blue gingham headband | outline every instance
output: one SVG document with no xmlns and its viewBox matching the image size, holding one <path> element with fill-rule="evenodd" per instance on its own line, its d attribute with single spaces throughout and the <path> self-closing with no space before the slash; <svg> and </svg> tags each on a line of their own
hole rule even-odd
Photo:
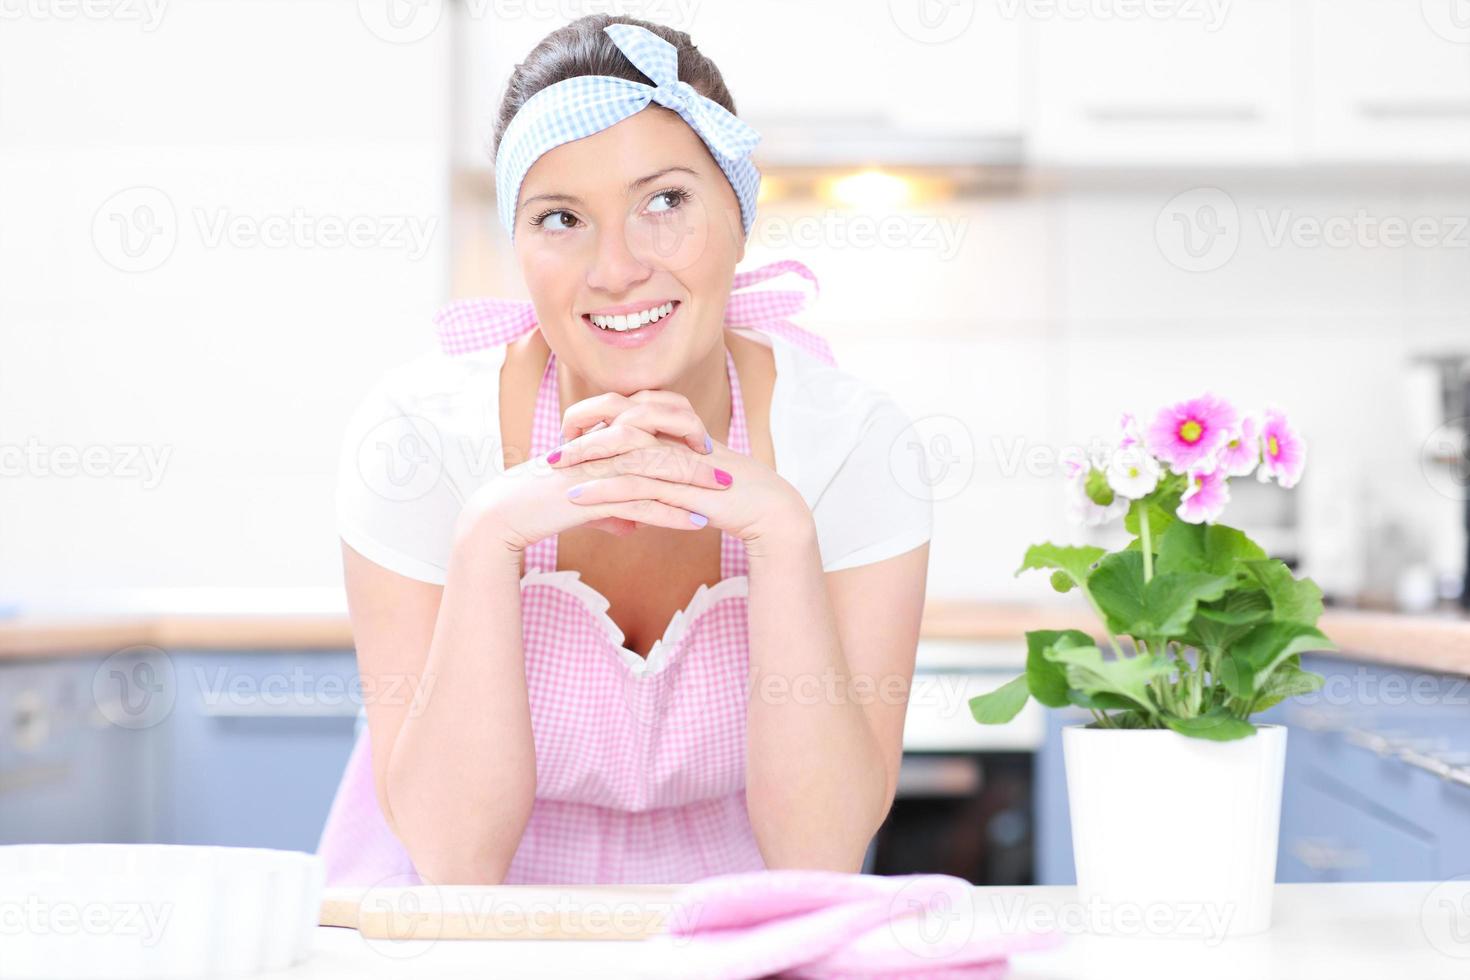
<svg viewBox="0 0 1470 980">
<path fill-rule="evenodd" d="M 564 79 L 537 92 L 521 107 L 503 133 L 496 158 L 496 189 L 498 214 L 513 242 L 516 206 L 522 181 L 534 162 L 553 147 L 594 134 L 630 116 L 654 102 L 676 111 L 704 142 L 731 185 L 739 202 L 744 230 L 748 236 L 753 224 L 760 174 L 748 156 L 760 138 L 758 131 L 678 78 L 677 47 L 638 25 L 615 23 L 602 28 L 635 67 L 655 82 L 655 86 L 611 76 L 587 75 Z"/>
</svg>

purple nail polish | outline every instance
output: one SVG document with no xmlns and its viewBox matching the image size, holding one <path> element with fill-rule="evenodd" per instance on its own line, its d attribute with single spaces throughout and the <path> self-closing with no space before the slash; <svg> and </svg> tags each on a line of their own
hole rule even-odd
<svg viewBox="0 0 1470 980">
<path fill-rule="evenodd" d="M 711 437 L 706 433 L 705 440 L 705 448 L 704 450 L 706 454 L 712 453 L 713 449 Z"/>
<path fill-rule="evenodd" d="M 567 491 L 567 496 L 570 498 L 574 498 L 580 495 L 583 491 L 583 487 L 579 485 L 571 488 Z"/>
<path fill-rule="evenodd" d="M 562 454 L 561 450 L 558 449 L 547 456 L 547 462 L 550 464 L 555 464 L 561 458 Z"/>
<path fill-rule="evenodd" d="M 716 482 L 723 486 L 730 486 L 733 481 L 732 475 L 721 469 L 715 467 L 714 474 Z"/>
<path fill-rule="evenodd" d="M 698 527 L 705 527 L 708 523 L 708 518 L 700 514 L 691 512 L 690 515 L 690 519 L 693 524 Z"/>
</svg>

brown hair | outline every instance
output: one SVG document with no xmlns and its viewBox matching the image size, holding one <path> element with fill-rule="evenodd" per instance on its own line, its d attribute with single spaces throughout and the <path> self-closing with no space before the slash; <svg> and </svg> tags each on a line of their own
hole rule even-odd
<svg viewBox="0 0 1470 980">
<path fill-rule="evenodd" d="M 622 23 L 642 27 L 673 44 L 677 48 L 678 78 L 734 114 L 734 101 L 713 61 L 701 53 L 686 33 L 655 23 L 627 16 L 592 14 L 574 20 L 544 37 L 513 70 L 496 118 L 491 155 L 493 160 L 506 128 L 525 102 L 542 89 L 569 78 L 587 75 L 606 75 L 652 85 L 652 81 L 632 64 L 602 29 L 611 23 Z"/>
</svg>

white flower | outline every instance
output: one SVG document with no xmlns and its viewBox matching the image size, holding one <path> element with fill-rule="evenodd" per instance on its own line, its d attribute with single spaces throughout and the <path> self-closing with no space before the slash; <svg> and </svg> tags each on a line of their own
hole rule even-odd
<svg viewBox="0 0 1470 980">
<path fill-rule="evenodd" d="M 1160 477 L 1160 467 L 1156 459 L 1136 442 L 1126 443 L 1112 454 L 1107 470 L 1108 485 L 1120 496 L 1135 499 L 1142 498 L 1154 490 Z"/>
</svg>

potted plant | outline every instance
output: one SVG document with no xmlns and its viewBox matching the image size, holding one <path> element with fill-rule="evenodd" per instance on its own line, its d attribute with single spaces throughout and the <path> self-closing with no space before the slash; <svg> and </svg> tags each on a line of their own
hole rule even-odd
<svg viewBox="0 0 1470 980">
<path fill-rule="evenodd" d="M 1283 700 L 1321 687 L 1322 678 L 1301 668 L 1300 653 L 1335 648 L 1315 626 L 1322 611 L 1320 588 L 1298 576 L 1237 529 L 1216 522 L 1229 498 L 1229 479 L 1250 476 L 1291 488 L 1301 476 L 1306 447 L 1279 411 L 1243 416 L 1223 400 L 1208 394 L 1162 409 L 1145 432 L 1126 414 L 1114 446 L 1064 458 L 1072 517 L 1093 526 L 1122 516 L 1129 540 L 1120 550 L 1046 543 L 1030 547 L 1018 571 L 1047 570 L 1057 592 L 1079 591 L 1100 619 L 1097 637 L 1074 629 L 1028 631 L 1025 673 L 992 692 L 969 700 L 974 719 L 987 725 L 1010 721 L 1031 697 L 1049 707 L 1077 706 L 1091 712 L 1092 722 L 1062 729 L 1079 897 L 1094 929 L 1107 932 L 1237 935 L 1269 929 L 1287 732 L 1282 726 L 1252 723 L 1251 716 Z"/>
</svg>

